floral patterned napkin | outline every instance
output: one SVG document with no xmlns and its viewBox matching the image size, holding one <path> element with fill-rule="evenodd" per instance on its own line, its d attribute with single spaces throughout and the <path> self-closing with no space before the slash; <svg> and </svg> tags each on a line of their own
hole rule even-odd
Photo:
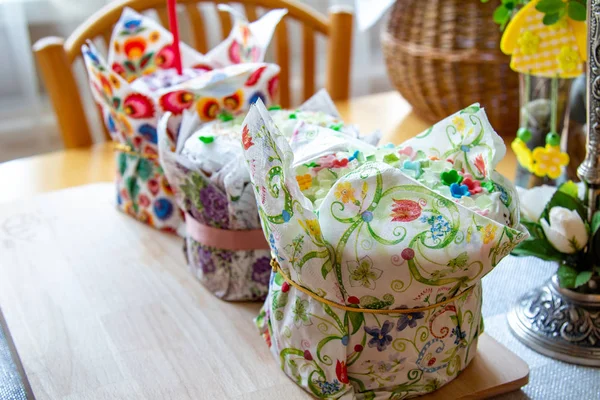
<svg viewBox="0 0 600 400">
<path fill-rule="evenodd" d="M 163 230 L 176 231 L 182 227 L 181 215 L 175 204 L 170 186 L 158 162 L 157 125 L 160 116 L 168 111 L 175 115 L 169 121 L 168 129 L 170 142 L 174 146 L 183 110 L 195 110 L 202 121 L 211 121 L 222 115 L 230 115 L 242 112 L 258 99 L 271 102 L 278 95 L 278 67 L 262 63 L 266 49 L 277 24 L 287 11 L 274 9 L 252 24 L 228 6 L 220 6 L 232 13 L 235 22 L 229 37 L 204 56 L 181 42 L 183 74 L 178 76 L 174 68 L 174 56 L 171 33 L 153 20 L 126 7 L 113 32 L 106 62 L 90 42 L 81 47 L 94 97 L 102 110 L 106 125 L 113 139 L 117 144 L 117 201 L 119 208 L 140 220 Z M 208 97 L 202 95 L 203 89 L 221 82 L 237 85 L 236 91 L 229 91 Z M 270 79 L 258 90 L 256 85 L 261 77 Z M 247 80 L 254 75 L 255 81 Z"/>
<path fill-rule="evenodd" d="M 450 381 L 467 366 L 476 352 L 477 339 L 482 330 L 481 309 L 481 279 L 527 235 L 519 224 L 518 199 L 513 186 L 493 170 L 504 154 L 504 145 L 489 124 L 483 110 L 475 105 L 453 115 L 400 146 L 361 149 L 348 140 L 345 150 L 339 143 L 327 154 L 320 152 L 309 158 L 310 149 L 325 148 L 330 144 L 322 137 L 310 136 L 300 148 L 292 149 L 261 104 L 252 107 L 244 123 L 252 145 L 245 147 L 245 155 L 257 198 L 262 225 L 278 267 L 272 276 L 269 293 L 257 322 L 274 355 L 286 373 L 307 391 L 319 397 L 344 398 L 407 398 L 429 392 Z M 488 196 L 487 208 L 505 210 L 491 219 L 488 209 L 465 198 Z M 308 181 L 321 187 L 319 192 L 306 194 Z M 424 182 L 421 177 L 428 171 L 437 182 Z M 461 197 L 451 194 L 452 183 L 461 190 Z M 329 182 L 322 184 L 329 172 Z M 303 153 L 302 162 L 295 158 Z"/>
<path fill-rule="evenodd" d="M 167 126 L 170 115 L 166 115 L 159 123 L 159 149 L 161 164 L 170 182 L 176 187 L 178 205 L 194 220 L 204 225 L 231 231 L 256 231 L 256 235 L 263 237 L 253 190 L 243 156 L 243 148 L 252 145 L 247 139 L 247 132 L 242 130 L 243 116 L 201 124 L 199 116 L 185 111 L 177 144 L 174 149 L 170 146 Z M 186 238 L 188 262 L 192 271 L 209 290 L 225 300 L 253 300 L 265 297 L 268 287 L 271 254 L 267 244 L 265 249 L 243 250 L 229 250 L 205 244 L 188 234 Z M 274 107 L 271 113 L 292 144 L 301 140 L 301 132 L 334 137 L 344 137 L 348 140 L 358 140 L 358 130 L 353 126 L 344 124 L 327 93 L 321 91 L 296 110 L 284 110 Z M 216 83 L 202 93 L 209 97 L 216 91 L 227 91 Z M 375 143 L 380 136 L 375 134 L 364 139 Z M 268 85 L 268 79 L 260 78 L 257 84 Z M 364 141 L 364 146 L 374 147 Z M 257 80 L 251 76 L 247 80 Z"/>
</svg>

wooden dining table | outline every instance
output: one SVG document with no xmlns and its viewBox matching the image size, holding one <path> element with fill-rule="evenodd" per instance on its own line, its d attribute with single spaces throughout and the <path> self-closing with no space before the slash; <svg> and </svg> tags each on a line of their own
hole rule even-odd
<svg viewBox="0 0 600 400">
<path fill-rule="evenodd" d="M 70 149 L 7 162 L 0 164 L 0 203 L 30 196 L 40 193 L 96 182 L 111 181 L 115 174 L 115 164 L 113 158 L 113 148 L 110 142 L 103 142 L 88 148 Z M 336 104 L 343 120 L 355 124 L 365 133 L 380 129 L 383 135 L 382 143 L 391 142 L 397 144 L 412 137 L 426 129 L 431 125 L 414 114 L 410 105 L 396 92 L 387 92 L 338 102 Z M 507 154 L 498 167 L 498 171 L 509 178 L 514 176 L 516 168 L 516 158 L 510 148 L 511 137 L 506 137 L 505 141 L 507 145 Z"/>
<path fill-rule="evenodd" d="M 217 399 L 228 398 L 242 400 L 281 398 L 304 399 L 309 397 L 281 372 L 252 323 L 260 303 L 224 303 L 203 288 L 187 271 L 181 248 L 181 238 L 152 229 L 117 211 L 113 205 L 115 164 L 112 143 L 100 143 L 88 148 L 70 149 L 0 164 L 0 316 L 5 315 L 4 328 L 8 333 L 28 396 L 40 399 Z M 522 360 L 486 333 L 480 337 L 478 353 L 471 365 L 453 382 L 425 398 L 430 399 L 468 398 L 479 399 L 515 390 L 528 382 L 529 369 Z M 394 91 L 335 103 L 344 121 L 358 125 L 363 133 L 381 129 L 384 142 L 400 143 L 426 129 L 430 125 L 414 114 L 409 104 Z M 507 145 L 507 154 L 497 169 L 506 176 L 513 177 L 516 164 L 514 155 Z"/>
</svg>

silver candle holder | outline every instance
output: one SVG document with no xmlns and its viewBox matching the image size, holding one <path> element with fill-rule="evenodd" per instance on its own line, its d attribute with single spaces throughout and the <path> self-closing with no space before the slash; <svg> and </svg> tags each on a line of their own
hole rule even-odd
<svg viewBox="0 0 600 400">
<path fill-rule="evenodd" d="M 561 288 L 555 275 L 551 280 L 544 285 L 522 296 L 508 315 L 509 326 L 517 338 L 533 349 L 541 353 L 564 361 L 587 366 L 600 366 L 600 295 L 588 295 Z M 587 0 L 588 27 L 587 116 L 587 149 L 586 158 L 577 170 L 578 176 L 587 186 L 588 221 L 599 207 L 600 187 L 600 0 Z M 590 239 L 589 247 L 593 245 Z"/>
</svg>

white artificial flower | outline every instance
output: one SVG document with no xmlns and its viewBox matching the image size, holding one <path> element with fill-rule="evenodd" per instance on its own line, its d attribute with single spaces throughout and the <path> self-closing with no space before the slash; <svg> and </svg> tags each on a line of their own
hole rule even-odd
<svg viewBox="0 0 600 400">
<path fill-rule="evenodd" d="M 557 189 L 556 187 L 547 185 L 540 185 L 542 186 L 537 186 L 530 189 L 524 189 L 517 187 L 518 195 L 519 193 L 521 214 L 531 221 L 536 223 L 540 218 L 542 213 Z"/>
<path fill-rule="evenodd" d="M 583 248 L 587 245 L 588 237 L 588 232 L 584 222 L 576 211 L 557 206 L 550 209 L 549 216 L 550 224 L 544 219 L 539 221 L 547 238 L 553 247 L 562 253 L 569 254 L 575 253 Z"/>
</svg>

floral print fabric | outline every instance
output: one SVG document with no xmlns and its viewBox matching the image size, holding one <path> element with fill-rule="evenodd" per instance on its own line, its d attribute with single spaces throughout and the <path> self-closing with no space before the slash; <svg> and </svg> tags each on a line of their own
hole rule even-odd
<svg viewBox="0 0 600 400">
<path fill-rule="evenodd" d="M 394 150 L 399 154 L 408 147 L 434 158 L 444 157 L 461 158 L 465 170 L 484 171 L 498 190 L 511 216 L 511 225 L 490 219 L 428 188 L 403 171 L 377 159 L 378 154 L 345 158 L 345 169 L 338 169 L 328 188 L 311 200 L 302 193 L 296 172 L 299 164 L 295 157 L 304 152 L 300 147 L 292 150 L 261 105 L 250 110 L 245 122 L 252 144 L 244 151 L 255 189 L 264 232 L 271 244 L 273 254 L 287 277 L 320 299 L 313 298 L 287 282 L 280 273 L 274 274 L 265 304 L 257 322 L 274 355 L 286 373 L 308 392 L 321 398 L 399 399 L 412 397 L 432 391 L 453 379 L 466 367 L 476 352 L 477 337 L 481 332 L 481 279 L 526 236 L 519 223 L 517 197 L 511 184 L 493 171 L 505 150 L 482 110 L 476 107 L 450 117 Z M 416 307 L 428 307 L 414 312 L 372 314 L 368 310 L 408 309 Z M 314 141 L 305 143 L 310 148 L 325 148 L 316 135 Z M 318 163 L 305 156 L 301 162 L 313 169 Z M 466 127 L 456 126 L 452 119 L 460 116 Z M 355 308 L 356 312 L 331 306 L 326 303 Z M 336 144 L 331 154 L 339 161 Z M 327 156 L 320 152 L 318 161 Z"/>
<path fill-rule="evenodd" d="M 265 298 L 267 292 L 271 268 L 269 264 L 270 258 L 270 250 L 230 250 L 211 247 L 197 241 L 187 234 L 185 241 L 185 252 L 189 267 L 191 271 L 207 289 L 222 299 L 231 301 L 252 300 L 261 300 Z M 183 210 L 193 218 L 205 225 L 221 229 L 233 229 L 232 222 L 237 219 L 235 213 L 230 216 L 230 209 L 245 208 L 247 194 L 238 199 L 230 198 L 200 173 L 178 167 L 183 174 L 177 174 L 172 180 L 179 187 L 178 198 Z M 238 225 L 247 229 L 254 229 L 260 227 L 255 206 L 248 220 L 238 221 Z M 249 187 L 246 192 L 251 193 Z"/>
<path fill-rule="evenodd" d="M 117 184 L 120 198 L 119 207 L 142 221 L 162 229 L 176 231 L 182 227 L 181 215 L 176 209 L 166 218 L 155 211 L 154 207 L 143 207 L 147 203 L 155 204 L 158 200 L 174 209 L 176 202 L 169 190 L 156 193 L 156 186 L 145 187 L 155 182 L 137 174 L 136 165 L 152 165 L 153 171 L 159 174 L 158 181 L 166 180 L 158 163 L 157 126 L 160 117 L 166 112 L 172 113 L 168 128 L 169 145 L 174 146 L 183 110 L 194 110 L 202 121 L 211 121 L 223 114 L 229 115 L 243 112 L 257 99 L 272 101 L 278 96 L 278 66 L 261 63 L 275 27 L 286 11 L 274 10 L 250 25 L 241 14 L 234 13 L 235 22 L 231 33 L 225 41 L 204 56 L 182 43 L 181 47 L 183 74 L 179 75 L 175 72 L 171 33 L 156 22 L 126 7 L 113 32 L 107 60 L 102 57 L 91 43 L 81 46 L 93 97 L 102 109 L 105 124 L 113 139 L 124 147 L 125 158 L 117 157 L 120 162 Z M 215 86 L 231 88 L 225 94 L 213 91 Z"/>
<path fill-rule="evenodd" d="M 268 288 L 269 278 L 271 270 L 270 261 L 270 254 L 268 250 L 261 250 L 235 251 L 219 249 L 204 245 L 187 236 L 185 253 L 191 271 L 206 288 L 220 298 L 230 301 L 249 301 L 264 300 Z"/>
<path fill-rule="evenodd" d="M 460 296 L 453 302 L 422 312 L 403 314 L 374 314 L 345 311 L 317 301 L 292 287 L 279 275 L 275 273 L 265 305 L 256 321 L 276 360 L 281 363 L 282 371 L 315 397 L 333 399 L 406 399 L 427 393 L 437 389 L 451 380 L 470 363 L 477 351 L 477 340 L 483 330 L 481 315 L 481 282 L 476 283 L 473 289 Z M 435 301 L 437 291 L 431 290 L 421 294 L 422 298 L 429 297 L 431 302 Z M 437 294 L 446 293 L 444 289 Z"/>
<path fill-rule="evenodd" d="M 242 129 L 243 116 L 237 117 L 230 120 L 201 124 L 198 117 L 185 112 L 175 152 L 170 149 L 167 128 L 167 115 L 159 123 L 159 151 L 162 164 L 169 179 L 177 189 L 177 199 L 182 209 L 198 222 L 215 228 L 231 230 L 260 230 L 261 226 L 250 178 L 243 159 L 242 148 L 252 145 L 244 139 L 248 133 Z M 186 238 L 188 263 L 193 272 L 210 291 L 227 300 L 250 300 L 263 299 L 267 293 L 271 268 L 269 250 L 254 250 L 232 251 L 210 247 L 193 239 L 190 235 Z M 324 92 L 319 92 L 297 110 L 271 110 L 272 114 L 284 131 L 287 139 L 294 143 L 300 131 L 314 132 L 324 128 L 330 135 L 337 134 L 352 137 L 358 136 L 357 130 L 342 123 L 328 95 Z M 254 82 L 267 82 L 258 76 Z M 340 132 L 326 128 L 333 125 Z M 372 140 L 378 140 L 377 134 Z"/>
<path fill-rule="evenodd" d="M 183 233 L 177 231 L 181 226 L 182 220 L 182 214 L 175 202 L 173 191 L 157 159 L 143 158 L 139 156 L 116 151 L 117 176 L 116 180 L 117 194 L 117 206 L 121 210 L 142 222 L 161 230 L 172 233 Z"/>
</svg>

